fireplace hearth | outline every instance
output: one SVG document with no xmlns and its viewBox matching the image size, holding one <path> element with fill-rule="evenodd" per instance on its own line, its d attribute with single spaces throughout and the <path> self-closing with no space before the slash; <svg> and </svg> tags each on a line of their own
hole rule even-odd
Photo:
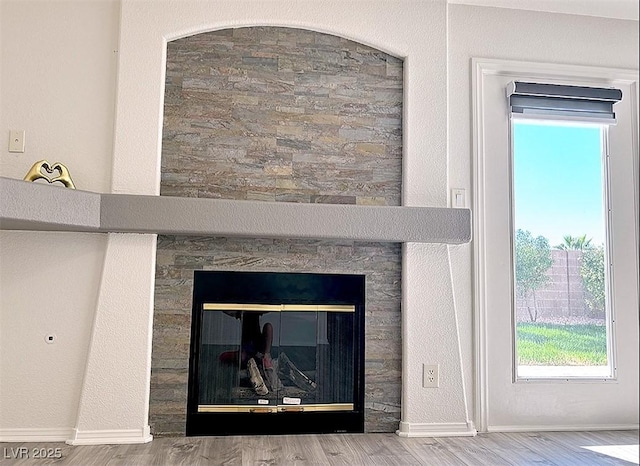
<svg viewBox="0 0 640 466">
<path fill-rule="evenodd" d="M 320 433 L 341 432 L 364 432 L 364 327 L 365 277 L 361 275 L 290 273 L 195 271 L 186 432 L 188 436 L 205 435 Z"/>
</svg>

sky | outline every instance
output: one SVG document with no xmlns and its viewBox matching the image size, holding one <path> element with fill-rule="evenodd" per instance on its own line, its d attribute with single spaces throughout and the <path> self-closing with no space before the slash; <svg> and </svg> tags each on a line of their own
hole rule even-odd
<svg viewBox="0 0 640 466">
<path fill-rule="evenodd" d="M 586 234 L 592 246 L 604 244 L 605 238 L 602 153 L 602 130 L 600 126 L 573 124 L 550 124 L 545 121 L 514 121 L 514 208 L 515 216 L 514 223 L 515 229 L 529 230 L 534 237 L 541 235 L 546 237 L 552 247 L 562 243 L 564 235 L 579 236 Z"/>
</svg>

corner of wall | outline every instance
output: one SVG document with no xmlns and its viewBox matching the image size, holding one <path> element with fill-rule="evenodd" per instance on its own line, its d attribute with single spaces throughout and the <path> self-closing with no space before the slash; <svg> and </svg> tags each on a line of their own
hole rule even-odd
<svg viewBox="0 0 640 466">
<path fill-rule="evenodd" d="M 152 289 L 155 267 L 156 235 L 120 234 L 109 234 L 95 317 L 78 411 L 76 426 L 68 443 L 75 444 L 126 443 L 144 443 L 151 440 L 148 422 L 148 407 L 150 378 L 152 301 L 149 293 L 138 293 L 139 289 Z"/>
<path fill-rule="evenodd" d="M 403 288 L 413 289 L 411 293 L 403 293 L 403 402 L 402 421 L 397 434 L 403 436 L 436 436 L 475 435 L 475 429 L 470 421 L 465 389 L 462 358 L 451 271 L 451 264 L 447 245 L 407 243 L 403 251 Z M 440 386 L 436 388 L 423 388 L 422 369 L 423 364 L 440 364 Z M 423 266 L 425 261 L 429 263 L 429 269 Z"/>
</svg>

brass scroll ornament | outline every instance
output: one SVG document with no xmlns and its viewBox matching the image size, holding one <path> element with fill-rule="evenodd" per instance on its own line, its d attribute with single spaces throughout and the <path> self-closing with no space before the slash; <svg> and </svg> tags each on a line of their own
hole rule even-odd
<svg viewBox="0 0 640 466">
<path fill-rule="evenodd" d="M 59 162 L 57 162 L 52 165 L 46 160 L 41 160 L 34 164 L 24 178 L 25 181 L 35 181 L 39 179 L 44 179 L 49 183 L 53 183 L 57 181 L 61 182 L 66 188 L 76 189 L 69 172 L 66 166 Z M 53 172 L 58 171 L 58 175 L 52 178 L 48 175 L 55 173 Z"/>
</svg>

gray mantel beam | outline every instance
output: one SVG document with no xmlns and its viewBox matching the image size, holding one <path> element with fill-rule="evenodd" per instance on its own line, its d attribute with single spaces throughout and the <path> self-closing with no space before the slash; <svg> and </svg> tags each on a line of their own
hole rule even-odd
<svg viewBox="0 0 640 466">
<path fill-rule="evenodd" d="M 17 230 L 123 232 L 191 235 L 331 239 L 366 241 L 442 243 L 456 244 L 469 242 L 471 238 L 471 210 L 424 207 L 392 207 L 243 201 L 116 194 L 98 194 L 15 180 L 0 178 L 0 220 L 2 229 Z"/>
<path fill-rule="evenodd" d="M 100 216 L 101 194 L 69 189 L 55 184 L 51 185 L 38 182 L 30 182 L 0 177 L 0 228 L 4 230 L 61 231 L 96 232 L 100 231 Z"/>
<path fill-rule="evenodd" d="M 110 231 L 133 232 L 151 232 L 167 234 L 261 237 L 340 239 L 368 241 L 460 243 L 468 242 L 470 238 L 470 211 L 466 209 L 453 209 L 418 207 L 383 207 L 369 206 L 242 201 L 155 196 L 103 195 L 101 225 Z"/>
</svg>

